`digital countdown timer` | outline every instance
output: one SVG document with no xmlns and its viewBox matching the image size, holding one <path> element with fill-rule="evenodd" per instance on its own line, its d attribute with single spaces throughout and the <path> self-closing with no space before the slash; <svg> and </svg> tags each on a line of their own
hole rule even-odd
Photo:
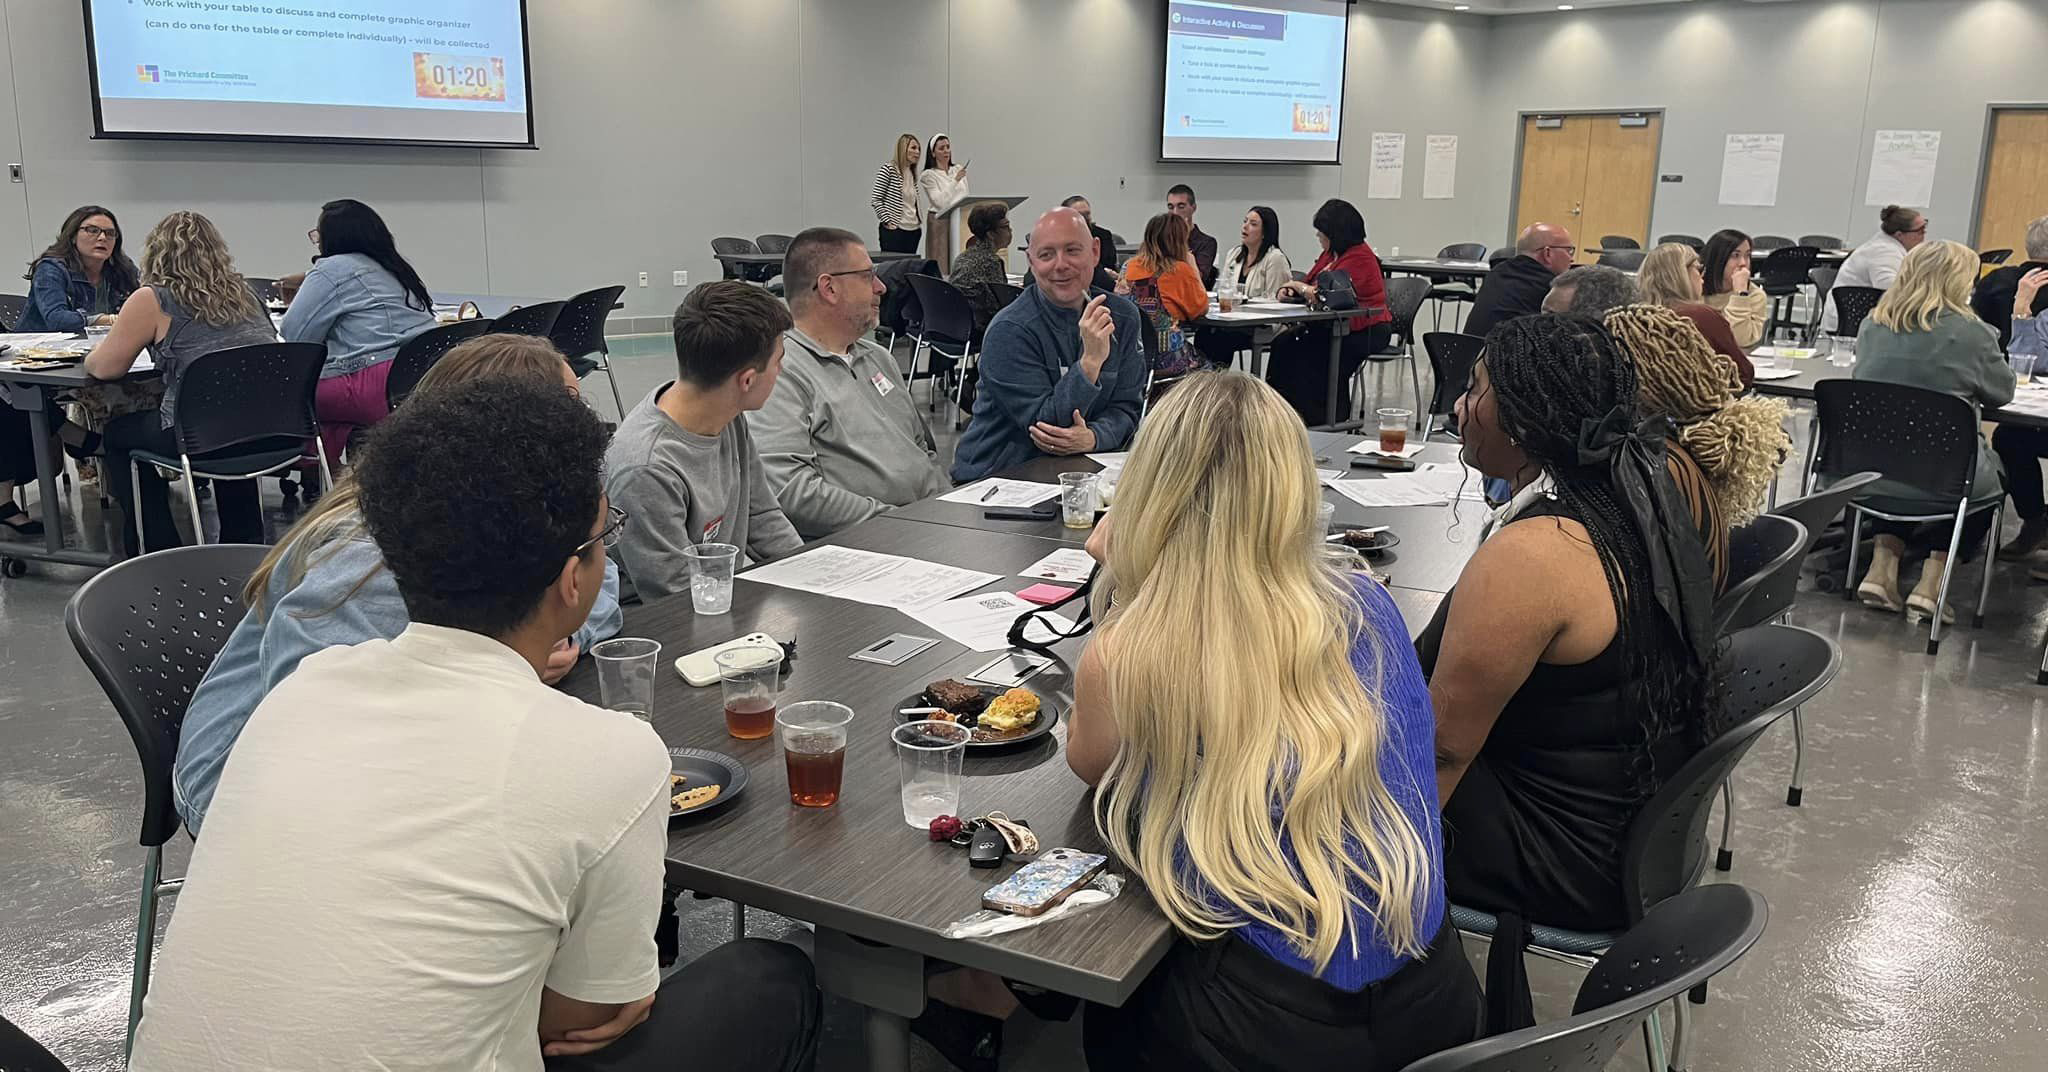
<svg viewBox="0 0 2048 1072">
<path fill-rule="evenodd" d="M 417 52 L 413 55 L 416 98 L 423 99 L 489 101 L 504 102 L 506 97 L 504 60 L 499 57 L 464 56 Z"/>
</svg>

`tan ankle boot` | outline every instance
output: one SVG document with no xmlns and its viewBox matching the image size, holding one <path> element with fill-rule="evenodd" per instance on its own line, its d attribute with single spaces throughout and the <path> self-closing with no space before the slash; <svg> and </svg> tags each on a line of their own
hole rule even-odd
<svg viewBox="0 0 2048 1072">
<path fill-rule="evenodd" d="M 1857 590 L 1858 597 L 1865 606 L 1898 613 L 1902 608 L 1898 584 L 1900 560 L 1904 545 L 1901 538 L 1889 535 L 1875 537 L 1870 565 Z"/>
<path fill-rule="evenodd" d="M 1932 552 L 1925 564 L 1915 589 L 1905 598 L 1909 615 L 1931 619 L 1934 612 L 1948 556 L 1946 552 Z M 1942 610 L 1942 621 L 1944 625 L 1953 624 L 1956 617 L 1952 599 Z"/>
</svg>

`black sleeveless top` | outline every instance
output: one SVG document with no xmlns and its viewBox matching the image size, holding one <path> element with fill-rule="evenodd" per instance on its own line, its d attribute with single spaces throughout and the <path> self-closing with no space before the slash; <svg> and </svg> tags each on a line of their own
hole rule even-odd
<svg viewBox="0 0 2048 1072">
<path fill-rule="evenodd" d="M 1580 930 L 1619 929 L 1627 924 L 1620 874 L 1628 827 L 1642 804 L 1635 776 L 1644 736 L 1625 689 L 1630 673 L 1619 629 L 1609 644 L 1589 661 L 1570 665 L 1538 663 L 1502 710 L 1490 734 L 1443 811 L 1447 890 L 1451 902 L 1491 912 L 1511 911 L 1533 922 Z M 1433 674 L 1454 589 L 1415 643 L 1425 676 Z M 1669 773 L 1683 764 L 1686 748 L 1674 738 L 1657 748 L 1657 770 Z M 1554 500 L 1540 499 L 1518 517 L 1567 516 Z"/>
</svg>

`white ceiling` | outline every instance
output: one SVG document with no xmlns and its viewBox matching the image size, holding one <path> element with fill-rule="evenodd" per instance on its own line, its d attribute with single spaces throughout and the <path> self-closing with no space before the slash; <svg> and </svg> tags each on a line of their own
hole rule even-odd
<svg viewBox="0 0 2048 1072">
<path fill-rule="evenodd" d="M 1554 13 L 1567 3 L 1574 10 L 1605 8 L 1647 6 L 1657 4 L 1690 3 L 1696 0 L 1363 0 L 1372 3 L 1387 3 L 1438 10 L 1461 10 L 1477 15 L 1505 15 Z M 1743 0 L 1748 3 L 1784 3 L 1798 0 Z"/>
</svg>

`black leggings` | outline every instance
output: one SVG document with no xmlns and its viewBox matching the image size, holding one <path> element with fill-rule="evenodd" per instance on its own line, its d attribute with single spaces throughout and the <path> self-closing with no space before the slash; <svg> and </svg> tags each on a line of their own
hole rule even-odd
<svg viewBox="0 0 2048 1072">
<path fill-rule="evenodd" d="M 918 229 L 905 230 L 884 224 L 878 225 L 880 249 L 886 252 L 915 254 L 919 246 L 922 230 Z"/>
<path fill-rule="evenodd" d="M 2041 459 L 2048 456 L 2048 430 L 2001 423 L 1993 433 L 1991 443 L 2001 460 L 2007 490 L 2017 514 L 2024 522 L 2048 516 L 2048 505 L 2044 505 L 2044 493 Z"/>
<path fill-rule="evenodd" d="M 821 1004 L 809 958 L 795 946 L 761 939 L 743 939 L 720 946 L 675 972 L 661 985 L 648 1019 L 608 1046 L 587 1056 L 545 1059 L 550 1072 L 573 1070 L 621 1072 L 649 1070 L 714 1069 L 724 1072 L 803 1072 L 814 1065 Z"/>
<path fill-rule="evenodd" d="M 1234 936 L 1198 943 L 1178 938 L 1152 973 L 1120 1009 L 1090 1004 L 1083 1024 L 1086 1055 L 1090 1070 L 1293 1072 L 1300 1069 L 1340 1068 L 1364 1072 L 1393 1072 L 1424 1056 L 1470 1041 L 1480 1033 L 1481 994 L 1456 930 L 1446 918 L 1426 957 L 1352 994 L 1281 964 Z"/>
<path fill-rule="evenodd" d="M 1292 406 L 1310 427 L 1328 424 L 1328 389 L 1327 384 L 1330 329 L 1326 324 L 1312 324 L 1275 342 L 1269 351 L 1266 379 Z M 1351 418 L 1351 379 L 1369 356 L 1385 348 L 1391 339 L 1392 325 L 1386 322 L 1344 335 L 1341 345 L 1336 413 L 1338 422 Z"/>
<path fill-rule="evenodd" d="M 115 417 L 105 428 L 106 465 L 101 469 L 105 487 L 125 515 L 135 507 L 130 482 L 130 453 L 139 449 L 176 456 L 177 446 L 173 431 L 162 427 L 160 413 L 154 409 Z M 213 480 L 221 543 L 265 543 L 257 482 L 247 480 Z M 168 485 L 153 465 L 139 465 L 142 522 L 150 551 L 180 546 L 181 542 L 170 507 Z M 132 516 L 122 526 L 123 546 L 131 557 L 143 552 L 139 549 Z"/>
</svg>

